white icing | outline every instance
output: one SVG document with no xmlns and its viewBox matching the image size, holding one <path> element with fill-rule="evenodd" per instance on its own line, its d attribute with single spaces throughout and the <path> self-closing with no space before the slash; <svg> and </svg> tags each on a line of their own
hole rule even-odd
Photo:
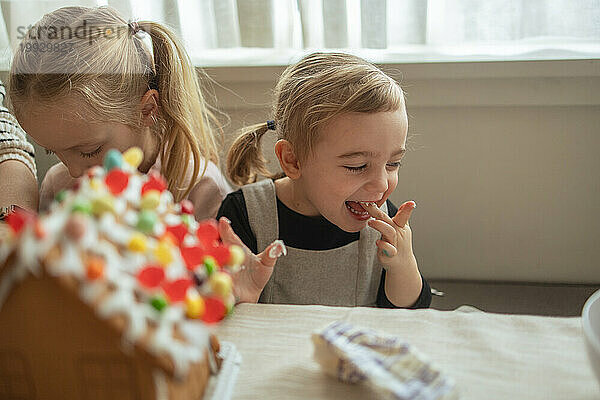
<svg viewBox="0 0 600 400">
<path fill-rule="evenodd" d="M 268 253 L 269 258 L 276 258 L 281 256 L 282 255 L 287 255 L 287 249 L 283 241 L 278 239 L 273 242 L 273 244 Z"/>
<path fill-rule="evenodd" d="M 153 234 L 158 237 L 162 236 L 165 232 L 166 230 L 165 226 L 162 222 L 158 221 L 154 226 L 153 230 Z"/>
<path fill-rule="evenodd" d="M 187 371 L 190 362 L 196 362 L 200 361 L 202 356 L 204 347 L 198 347 L 193 343 L 185 343 L 179 340 L 173 338 L 173 330 L 175 322 L 181 321 L 180 327 L 184 325 L 183 314 L 183 309 L 176 307 L 170 307 L 165 310 L 161 316 L 161 323 L 156 330 L 150 345 L 151 350 L 157 354 L 168 354 L 174 362 L 174 375 L 181 378 Z"/>
<path fill-rule="evenodd" d="M 189 234 L 184 237 L 183 245 L 186 247 L 190 247 L 195 245 L 199 243 L 198 242 L 197 238 L 193 235 L 192 235 Z"/>
<path fill-rule="evenodd" d="M 172 226 L 177 225 L 181 223 L 181 217 L 178 215 L 170 214 L 168 214 L 164 216 L 164 223 L 168 226 Z"/>
<path fill-rule="evenodd" d="M 86 282 L 81 285 L 80 290 L 80 295 L 83 300 L 87 303 L 91 303 L 95 302 L 100 295 L 104 292 L 105 288 L 105 284 L 102 282 Z"/>
<path fill-rule="evenodd" d="M 116 214 L 119 215 L 123 215 L 127 209 L 127 200 L 121 197 L 116 197 L 114 201 L 114 209 Z"/>
<path fill-rule="evenodd" d="M 153 377 L 155 389 L 156 400 L 169 400 L 168 387 L 166 378 L 165 374 L 161 371 L 157 369 L 153 371 Z"/>
</svg>

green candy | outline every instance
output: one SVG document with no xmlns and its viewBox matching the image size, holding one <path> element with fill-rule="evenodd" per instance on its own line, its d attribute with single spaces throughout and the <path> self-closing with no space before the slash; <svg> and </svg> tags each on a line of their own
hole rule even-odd
<svg viewBox="0 0 600 400">
<path fill-rule="evenodd" d="M 184 224 L 189 228 L 190 225 L 192 221 L 192 219 L 191 215 L 186 214 L 182 214 L 184 215 L 181 215 L 181 219 Z"/>
<path fill-rule="evenodd" d="M 212 256 L 206 256 L 204 259 L 203 263 L 205 267 L 207 275 L 208 276 L 209 276 L 214 272 L 215 272 L 217 268 L 216 261 Z"/>
<path fill-rule="evenodd" d="M 144 233 L 152 233 L 155 225 L 157 221 L 157 217 L 155 213 L 151 211 L 147 210 L 142 210 L 138 215 L 138 220 L 136 226 L 138 230 Z"/>
<path fill-rule="evenodd" d="M 103 166 L 106 171 L 107 172 L 114 168 L 119 168 L 122 166 L 123 160 L 122 155 L 118 150 L 114 149 L 110 149 L 106 154 L 104 160 Z"/>
<path fill-rule="evenodd" d="M 61 202 L 65 199 L 67 195 L 67 191 L 65 190 L 60 190 L 55 196 L 55 200 L 60 203 Z"/>
<path fill-rule="evenodd" d="M 78 201 L 73 204 L 72 209 L 71 209 L 73 213 L 78 212 L 85 214 L 91 214 L 92 212 L 92 206 L 89 202 L 85 201 Z"/>
<path fill-rule="evenodd" d="M 151 297 L 150 304 L 159 312 L 166 308 L 167 304 L 167 303 L 166 299 L 162 297 L 157 296 L 152 298 Z"/>
</svg>

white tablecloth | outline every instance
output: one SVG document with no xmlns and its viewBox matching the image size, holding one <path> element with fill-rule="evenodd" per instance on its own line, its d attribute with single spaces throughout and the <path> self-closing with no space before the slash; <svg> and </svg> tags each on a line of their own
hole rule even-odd
<svg viewBox="0 0 600 400">
<path fill-rule="evenodd" d="M 360 326 L 395 335 L 412 344 L 446 374 L 454 378 L 462 399 L 508 399 L 547 400 L 551 399 L 588 400 L 600 398 L 600 387 L 596 381 L 585 353 L 580 318 L 560 318 L 486 313 L 472 308 L 462 308 L 454 311 L 420 310 L 396 310 L 338 307 L 243 304 L 235 308 L 234 315 L 217 327 L 216 332 L 221 340 L 233 341 L 243 358 L 239 375 L 233 393 L 233 399 L 339 399 L 348 400 L 373 398 L 372 394 L 365 386 L 344 384 L 324 375 L 312 357 L 313 347 L 309 334 L 336 320 L 344 320 Z"/>
</svg>

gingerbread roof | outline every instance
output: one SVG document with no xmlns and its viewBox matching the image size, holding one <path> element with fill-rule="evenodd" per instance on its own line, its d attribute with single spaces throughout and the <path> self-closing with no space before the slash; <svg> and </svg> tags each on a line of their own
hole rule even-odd
<svg viewBox="0 0 600 400">
<path fill-rule="evenodd" d="M 193 207 L 190 202 L 175 203 L 162 177 L 157 174 L 145 175 L 136 171 L 142 156 L 140 149 L 134 148 L 122 154 L 115 150 L 108 151 L 103 167 L 94 167 L 78 180 L 77 187 L 72 190 L 60 192 L 48 213 L 39 217 L 18 211 L 8 217 L 9 230 L 0 235 L 0 268 L 0 310 L 13 285 L 30 276 L 49 276 L 56 280 L 61 288 L 75 294 L 112 328 L 121 334 L 123 346 L 150 355 L 149 359 L 171 376 L 184 377 L 191 364 L 202 361 L 209 342 L 207 324 L 219 322 L 234 306 L 230 274 L 238 270 L 243 259 L 243 250 L 236 246 L 226 246 L 220 240 L 215 221 L 196 222 L 193 216 Z"/>
</svg>

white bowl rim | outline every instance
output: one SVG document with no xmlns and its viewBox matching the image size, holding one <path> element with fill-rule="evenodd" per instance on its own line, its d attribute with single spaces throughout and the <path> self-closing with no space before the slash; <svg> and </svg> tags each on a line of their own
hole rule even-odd
<svg viewBox="0 0 600 400">
<path fill-rule="evenodd" d="M 593 303 L 600 300 L 600 289 L 590 296 L 584 305 L 582 313 L 582 322 L 584 334 L 585 335 L 597 354 L 600 354 L 600 336 L 595 336 L 590 321 L 590 310 Z"/>
</svg>

